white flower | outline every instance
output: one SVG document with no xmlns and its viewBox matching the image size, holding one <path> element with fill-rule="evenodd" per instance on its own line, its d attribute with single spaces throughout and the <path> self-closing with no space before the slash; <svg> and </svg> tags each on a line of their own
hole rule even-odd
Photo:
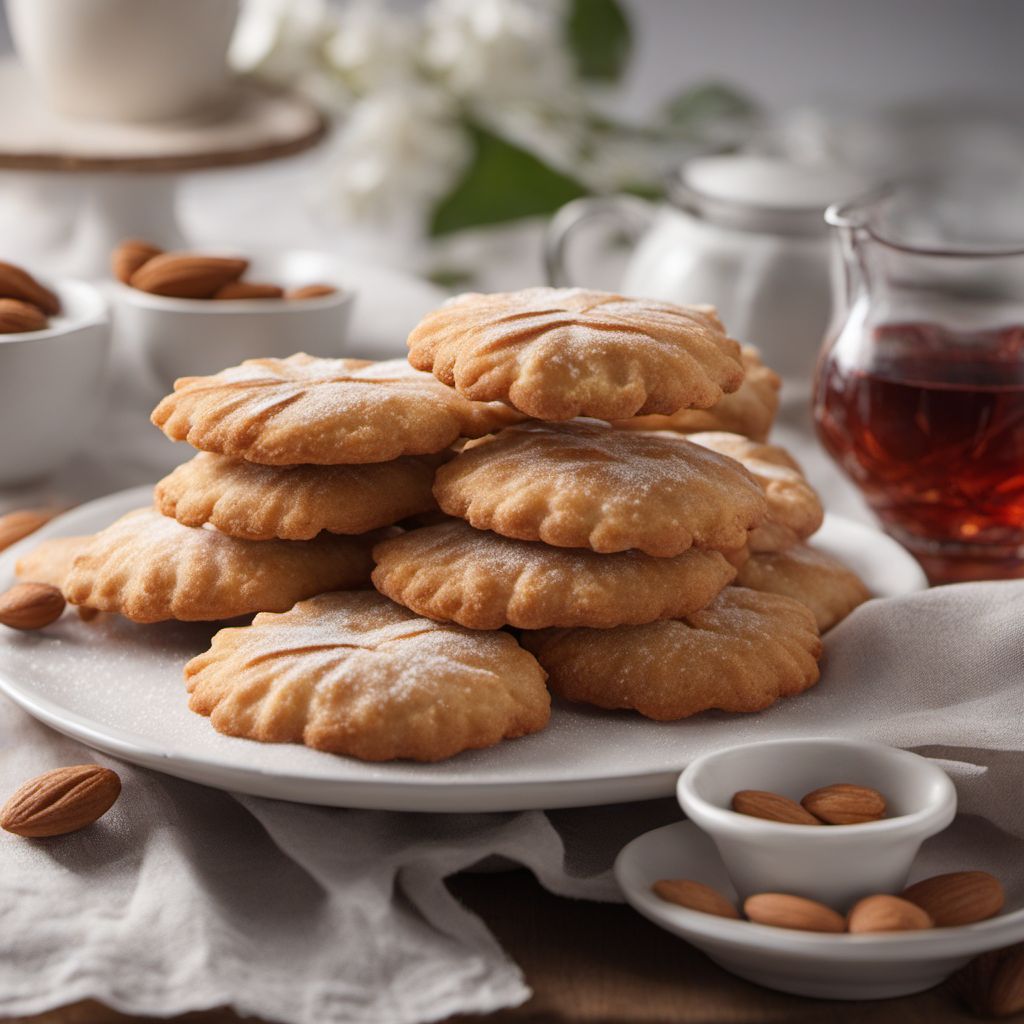
<svg viewBox="0 0 1024 1024">
<path fill-rule="evenodd" d="M 352 220 L 386 220 L 402 208 L 419 207 L 424 209 L 445 194 L 454 184 L 470 156 L 472 145 L 451 101 L 441 90 L 420 83 L 377 91 L 360 100 L 338 134 L 331 161 L 332 173 L 324 188 L 329 202 Z"/>
<path fill-rule="evenodd" d="M 454 94 L 482 109 L 498 104 L 531 102 L 557 106 L 574 90 L 574 68 L 564 40 L 565 5 L 559 0 L 431 0 L 424 12 L 425 26 L 423 57 L 426 67 L 438 76 Z"/>
<path fill-rule="evenodd" d="M 418 24 L 411 18 L 394 12 L 379 0 L 359 0 L 346 8 L 338 18 L 337 29 L 328 40 L 325 49 L 325 59 L 355 92 L 366 92 L 408 81 L 417 74 L 417 55 L 420 41 Z"/>
</svg>

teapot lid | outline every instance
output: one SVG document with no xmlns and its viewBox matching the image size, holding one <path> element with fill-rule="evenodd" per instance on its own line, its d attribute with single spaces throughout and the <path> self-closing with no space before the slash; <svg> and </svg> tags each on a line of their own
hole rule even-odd
<svg viewBox="0 0 1024 1024">
<path fill-rule="evenodd" d="M 870 182 L 853 170 L 829 164 L 798 164 L 776 157 L 754 154 L 734 154 L 702 157 L 690 161 L 682 167 L 670 190 L 671 196 L 677 203 L 703 219 L 747 230 L 779 232 L 789 234 L 820 234 L 825 230 L 824 211 L 831 204 L 864 193 Z"/>
</svg>

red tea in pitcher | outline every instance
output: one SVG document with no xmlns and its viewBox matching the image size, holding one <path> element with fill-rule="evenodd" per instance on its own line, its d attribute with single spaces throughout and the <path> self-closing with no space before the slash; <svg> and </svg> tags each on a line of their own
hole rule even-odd
<svg viewBox="0 0 1024 1024">
<path fill-rule="evenodd" d="M 842 343 L 825 353 L 817 376 L 815 418 L 820 441 L 860 488 L 887 531 L 916 554 L 933 582 L 1024 575 L 1024 325 L 984 331 L 955 331 L 932 323 L 876 324 L 857 349 L 872 352 L 864 367 L 844 365 Z"/>
</svg>

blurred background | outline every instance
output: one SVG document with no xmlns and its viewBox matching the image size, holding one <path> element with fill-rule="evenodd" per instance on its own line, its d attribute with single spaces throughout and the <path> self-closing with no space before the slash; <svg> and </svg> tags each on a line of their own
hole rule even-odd
<svg viewBox="0 0 1024 1024">
<path fill-rule="evenodd" d="M 536 221 L 577 195 L 625 190 L 651 197 L 663 193 L 666 175 L 694 154 L 736 149 L 778 153 L 800 161 L 836 161 L 876 178 L 997 163 L 1015 174 L 1024 164 L 1024 70 L 1018 48 L 1024 33 L 1024 5 L 1007 0 L 900 0 L 852 4 L 834 0 L 499 0 L 245 0 L 229 57 L 237 70 L 306 94 L 328 114 L 333 129 L 324 144 L 295 161 L 188 177 L 183 183 L 179 215 L 187 238 L 199 242 L 322 244 L 422 273 L 449 287 L 515 287 L 538 282 L 542 275 Z M 620 271 L 611 254 L 586 273 L 612 284 Z"/>
<path fill-rule="evenodd" d="M 1024 256 L 967 264 L 895 257 L 903 248 L 1024 250 L 1024 3 L 1002 0 L 418 0 L 6 0 L 0 43 L 0 256 L 47 277 L 71 277 L 99 284 L 110 304 L 113 342 L 102 409 L 86 409 L 88 387 L 51 400 L 97 423 L 94 447 L 67 466 L 71 438 L 33 461 L 49 490 L 71 501 L 154 478 L 184 455 L 146 425 L 147 412 L 178 375 L 213 371 L 247 356 L 309 352 L 383 358 L 405 355 L 404 336 L 419 317 L 453 292 L 574 283 L 683 302 L 713 302 L 733 335 L 756 346 L 786 381 L 779 429 L 839 510 L 863 516 L 863 504 L 813 442 L 808 409 L 819 348 L 852 322 L 858 267 L 874 267 L 858 286 L 871 311 L 855 326 L 870 347 L 877 323 L 944 324 L 942 338 L 994 338 L 1001 357 L 1016 350 L 1024 315 Z M 177 306 L 112 281 L 109 253 L 123 237 L 140 237 L 162 248 L 239 253 L 253 259 L 253 272 L 286 285 L 324 279 L 343 291 L 334 328 L 308 311 Z M 826 225 L 825 208 L 898 182 L 900 203 L 865 206 L 866 232 Z M 0 360 L 4 400 L 20 424 L 40 403 L 13 401 L 39 389 Z M 966 445 L 992 416 L 984 411 L 966 418 Z M 0 463 L 0 483 L 20 484 L 24 472 Z M 842 463 L 851 426 L 829 450 Z M 1003 452 L 1024 452 L 1024 427 Z M 900 453 L 893 465 L 920 462 L 917 451 Z M 41 353 L 34 373 L 54 375 Z M 1024 524 L 1024 493 L 1012 514 Z"/>
<path fill-rule="evenodd" d="M 1018 47 L 1024 35 L 1024 5 L 1002 0 L 903 0 L 851 4 L 836 0 L 619 0 L 539 0 L 433 0 L 417 3 L 254 0 L 246 5 L 232 54 L 234 66 L 303 90 L 340 121 L 333 139 L 303 167 L 280 169 L 274 214 L 295 230 L 308 218 L 336 220 L 338 245 L 421 271 L 446 286 L 490 288 L 529 286 L 542 278 L 535 232 L 508 230 L 507 225 L 548 213 L 576 191 L 662 193 L 666 175 L 692 154 L 734 147 L 776 151 L 802 161 L 838 161 L 878 178 L 1000 164 L 1014 174 L 1024 167 L 1024 69 Z M 214 236 L 247 224 L 259 235 L 237 184 L 198 179 L 183 214 L 196 229 Z M 487 153 L 490 164 L 474 163 L 472 128 L 490 130 L 534 159 L 520 166 L 514 152 Z M 597 264 L 587 274 L 611 285 L 619 267 Z M 210 220 L 214 209 L 225 214 L 221 232 Z"/>
</svg>

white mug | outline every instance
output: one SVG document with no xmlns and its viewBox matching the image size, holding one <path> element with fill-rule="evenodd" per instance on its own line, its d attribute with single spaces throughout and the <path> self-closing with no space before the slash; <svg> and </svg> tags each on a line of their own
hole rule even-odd
<svg viewBox="0 0 1024 1024">
<path fill-rule="evenodd" d="M 17 52 L 52 108 L 62 114 L 112 121 L 152 121 L 187 117 L 222 102 L 230 82 L 227 52 L 237 17 L 240 0 L 6 0 L 8 21 Z"/>
<path fill-rule="evenodd" d="M 793 382 L 809 386 L 816 355 L 827 328 L 831 312 L 830 245 L 823 213 L 834 195 L 854 195 L 865 187 L 861 177 L 834 168 L 802 167 L 759 156 L 702 157 L 687 164 L 671 184 L 669 200 L 656 206 L 631 196 L 585 198 L 566 205 L 552 220 L 547 240 L 546 260 L 550 284 L 571 284 L 565 268 L 566 250 L 575 227 L 591 217 L 618 217 L 638 240 L 621 285 L 624 294 L 690 304 L 714 304 L 732 337 L 759 347 L 768 365 Z"/>
</svg>

